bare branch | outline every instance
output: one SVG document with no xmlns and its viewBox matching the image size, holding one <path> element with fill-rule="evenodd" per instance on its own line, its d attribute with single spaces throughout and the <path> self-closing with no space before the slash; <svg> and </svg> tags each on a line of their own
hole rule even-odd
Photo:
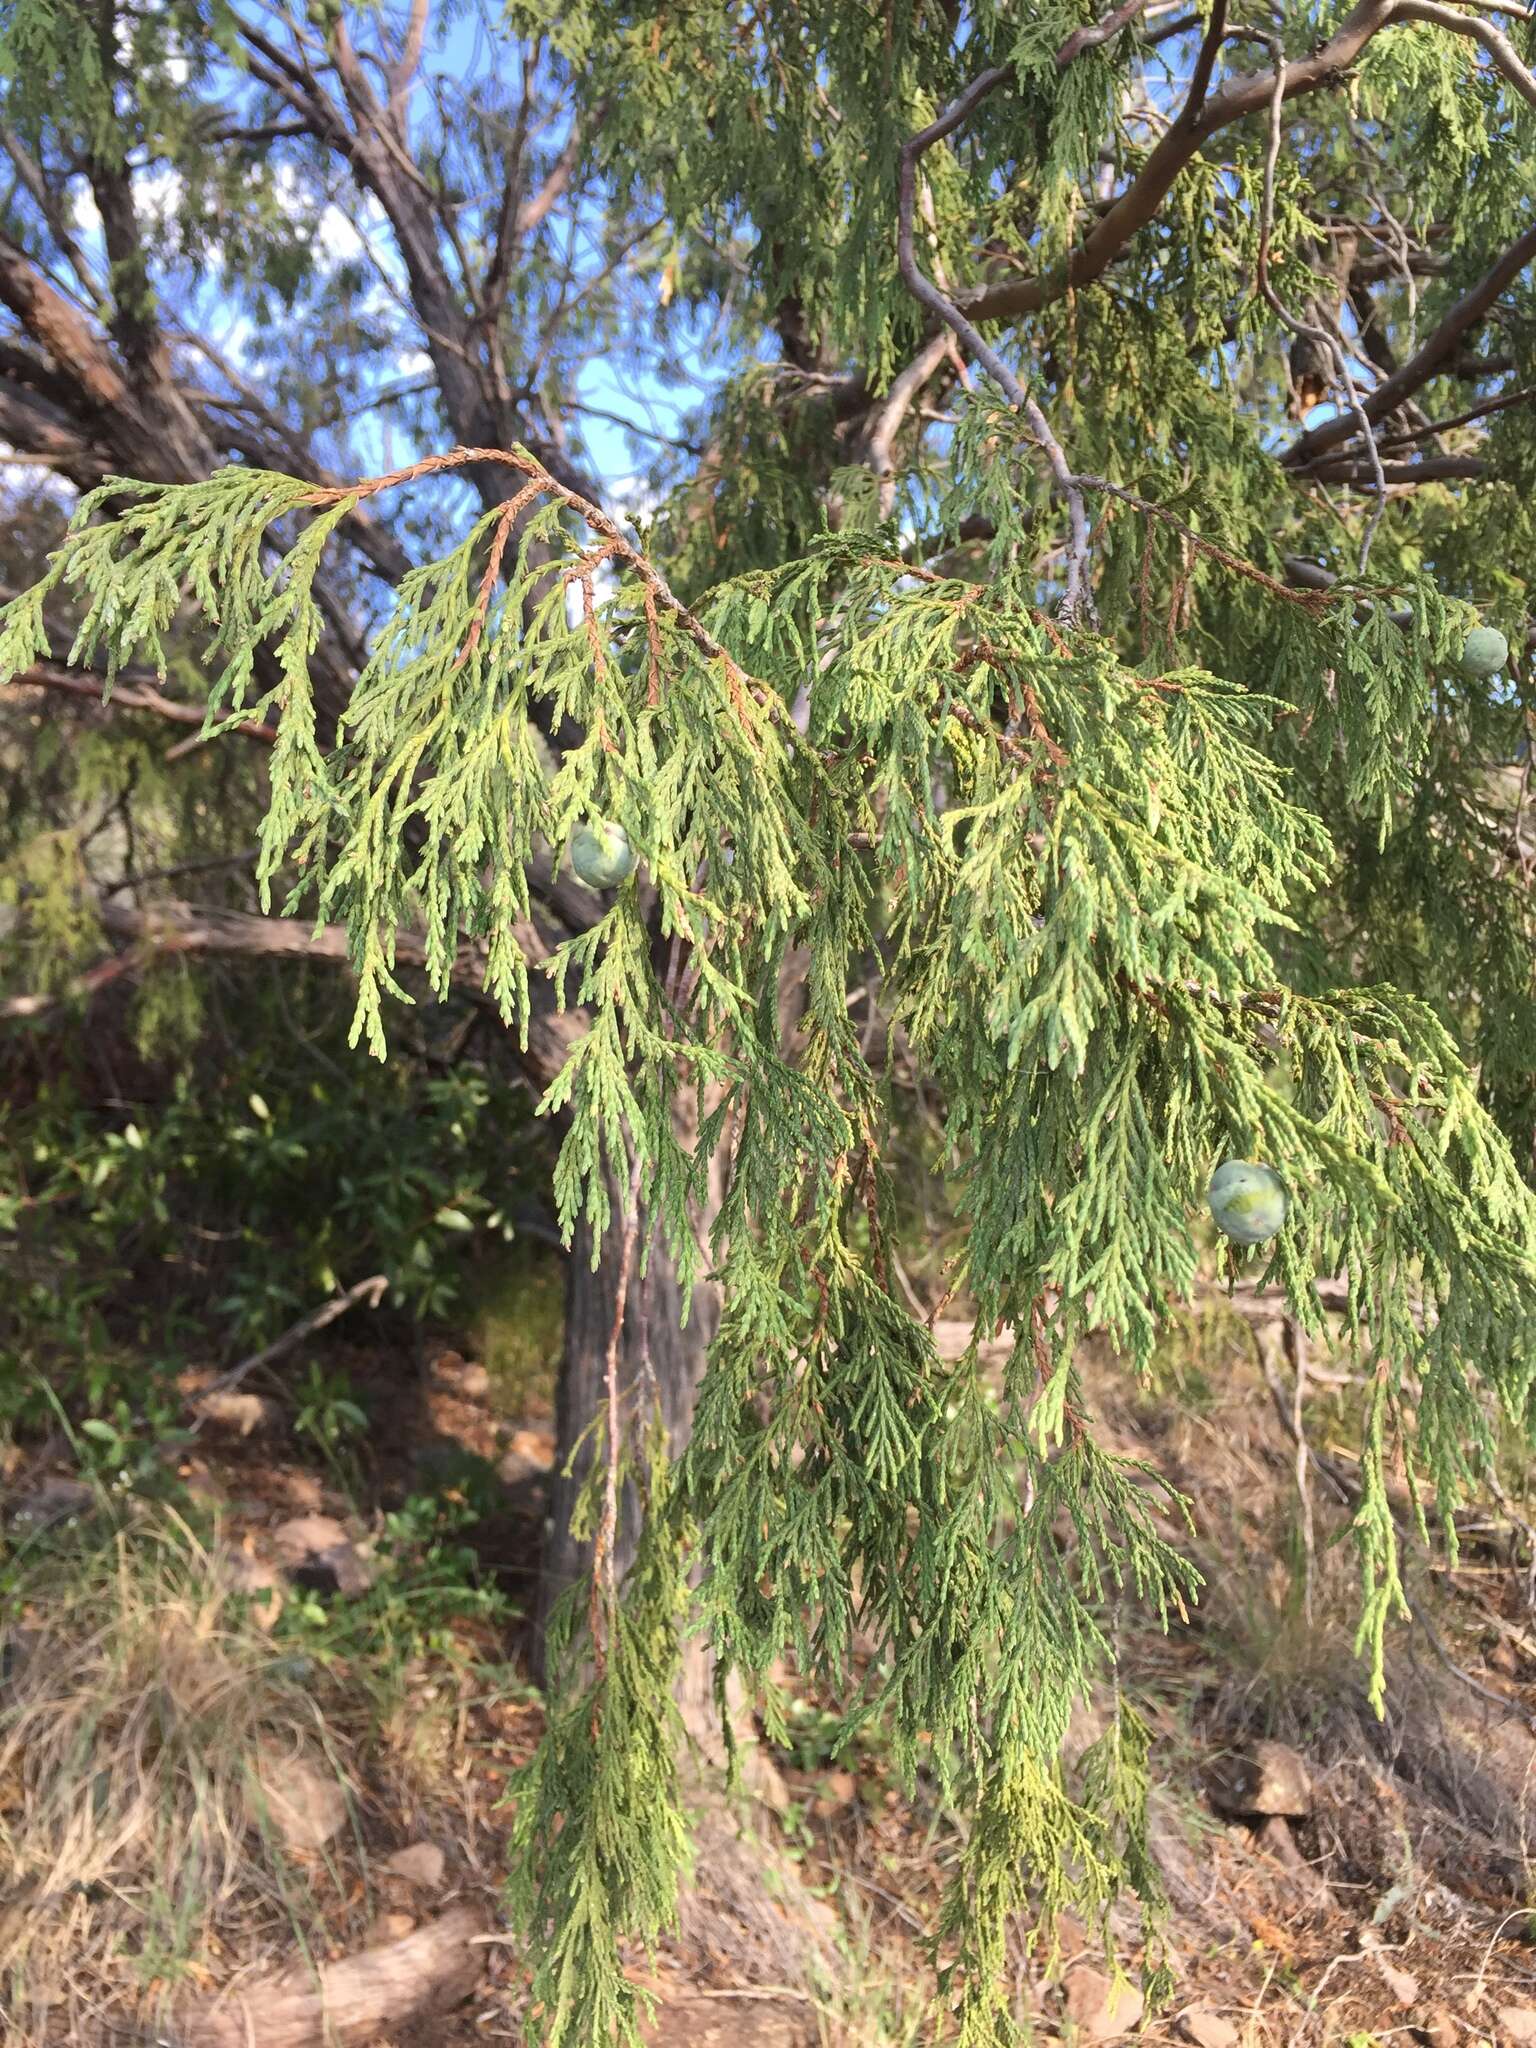
<svg viewBox="0 0 1536 2048">
<path fill-rule="evenodd" d="M 1302 474 L 1309 481 L 1362 485 L 1411 486 L 1419 484 L 1460 480 L 1475 481 L 1487 475 L 1488 464 L 1476 456 L 1429 457 L 1416 462 L 1380 462 L 1374 467 L 1359 459 L 1342 456 L 1311 463 Z"/>
<path fill-rule="evenodd" d="M 1404 447 L 1425 439 L 1432 438 L 1532 399 L 1536 397 L 1536 386 L 1525 386 L 1510 392 L 1499 394 L 1447 419 L 1427 423 L 1422 427 L 1381 440 L 1378 445 L 1384 451 Z"/>
<path fill-rule="evenodd" d="M 323 961 L 346 967 L 351 959 L 349 934 L 343 925 L 315 926 L 309 919 L 276 917 L 168 900 L 143 909 L 103 900 L 96 911 L 103 929 L 127 948 L 84 973 L 60 996 L 18 995 L 0 1001 L 0 1018 L 21 1019 L 48 1015 L 118 979 L 152 966 L 157 959 L 181 955 Z M 557 1008 L 555 992 L 540 974 L 533 978 L 527 1054 L 518 1056 L 533 1078 L 544 1086 L 558 1074 L 572 1046 L 589 1026 L 585 1010 Z M 460 945 L 450 974 L 453 986 L 499 1015 L 497 1005 L 484 988 L 485 954 L 479 942 Z M 513 933 L 530 966 L 540 966 L 551 957 L 551 948 L 535 923 L 520 920 Z M 427 958 L 426 941 L 412 932 L 394 934 L 394 961 L 401 967 L 423 968 Z"/>
<path fill-rule="evenodd" d="M 69 262 L 83 290 L 99 313 L 105 310 L 107 302 L 99 279 L 80 247 L 54 195 L 49 190 L 41 169 L 8 123 L 0 127 L 0 144 L 11 159 L 58 247 Z"/>
<path fill-rule="evenodd" d="M 429 14 L 429 0 L 411 0 L 411 9 L 401 53 L 397 61 L 387 67 L 390 116 L 403 133 L 409 89 L 420 64 Z"/>
<path fill-rule="evenodd" d="M 147 711 L 177 724 L 202 728 L 206 720 L 206 707 L 166 698 L 150 680 L 115 681 L 107 698 L 105 677 L 49 664 L 37 664 L 8 678 L 9 685 L 27 685 L 69 695 L 92 702 L 99 709 L 117 708 Z M 249 721 L 231 729 L 269 746 L 276 742 L 277 729 Z"/>
<path fill-rule="evenodd" d="M 389 1289 L 388 1275 L 379 1274 L 360 1281 L 333 1296 L 293 1324 L 270 1344 L 197 1389 L 191 1398 L 194 1406 L 201 1405 L 209 1396 L 234 1388 L 253 1371 L 267 1367 L 286 1355 L 310 1337 L 362 1303 L 377 1309 Z"/>
<path fill-rule="evenodd" d="M 521 239 L 531 233 L 540 225 L 569 184 L 588 134 L 602 125 L 608 111 L 606 103 L 599 103 L 591 116 L 591 131 L 584 131 L 578 121 L 574 121 L 567 142 L 538 192 L 517 210 L 515 229 L 517 238 Z"/>
<path fill-rule="evenodd" d="M 1490 21 L 1460 12 L 1435 0 L 1397 0 L 1393 18 L 1398 21 L 1423 21 L 1478 41 L 1489 54 L 1494 64 L 1530 104 L 1536 107 L 1536 80 L 1502 32 Z"/>
<path fill-rule="evenodd" d="M 880 403 L 866 435 L 865 458 L 879 485 L 881 516 L 889 516 L 894 498 L 893 453 L 895 439 L 920 391 L 950 354 L 952 343 L 948 329 L 934 336 L 892 382 Z"/>
<path fill-rule="evenodd" d="M 1055 63 L 1058 70 L 1065 70 L 1077 56 L 1087 49 L 1101 46 L 1114 38 L 1143 11 L 1147 0 L 1124 0 L 1100 24 L 1081 27 L 1068 36 L 1056 53 Z"/>
<path fill-rule="evenodd" d="M 1237 120 L 1265 109 L 1273 85 L 1268 72 L 1233 80 L 1201 105 L 1192 94 L 1183 112 L 1153 150 L 1141 172 L 1062 267 L 1042 276 L 1007 280 L 981 287 L 960 296 L 960 308 L 974 321 L 1019 317 L 1035 312 L 1099 277 L 1139 230 L 1153 219 L 1174 181 L 1208 138 Z M 1393 0 L 1360 0 L 1335 33 L 1316 53 L 1286 65 L 1282 95 L 1285 100 L 1332 85 L 1393 16 Z"/>
<path fill-rule="evenodd" d="M 1426 341 L 1395 374 L 1384 379 L 1363 399 L 1363 411 L 1373 421 L 1393 412 L 1437 374 L 1448 369 L 1469 331 L 1476 327 L 1501 293 L 1536 257 L 1536 228 L 1534 224 L 1500 256 L 1484 277 L 1457 301 Z M 1350 437 L 1356 425 L 1348 416 L 1324 422 L 1298 437 L 1278 458 L 1288 468 L 1302 468 L 1310 465 L 1316 456 Z"/>
</svg>

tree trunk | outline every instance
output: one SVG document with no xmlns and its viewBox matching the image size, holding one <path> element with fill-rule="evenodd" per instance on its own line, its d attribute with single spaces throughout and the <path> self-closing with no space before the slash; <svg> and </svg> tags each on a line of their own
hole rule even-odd
<svg viewBox="0 0 1536 2048">
<path fill-rule="evenodd" d="M 592 1266 L 593 1232 L 585 1219 L 577 1225 L 567 1265 L 564 1354 L 557 1393 L 557 1448 L 538 1606 L 538 1661 L 542 1667 L 544 1629 L 553 1601 L 588 1569 L 591 1545 L 576 1541 L 570 1530 L 571 1511 L 593 1460 L 592 1438 L 585 1438 L 566 1477 L 573 1450 L 605 1400 L 607 1352 L 613 1328 L 625 1228 L 624 1211 L 627 1190 L 607 1176 L 612 1211 L 595 1272 Z M 630 1387 L 641 1370 L 647 1346 L 672 1455 L 679 1455 L 689 1439 L 696 1395 L 719 1318 L 718 1290 L 707 1278 L 695 1285 L 687 1327 L 682 1324 L 682 1292 L 676 1265 L 658 1229 L 650 1232 L 647 1270 L 639 1272 L 639 1243 L 645 1240 L 649 1218 L 643 1220 L 627 1294 L 618 1365 L 620 1388 Z M 637 1532 L 633 1497 L 623 1503 L 614 1558 L 620 1577 L 633 1557 Z"/>
<path fill-rule="evenodd" d="M 606 1177 L 611 1214 L 596 1271 L 592 1268 L 593 1234 L 585 1219 L 577 1225 L 567 1267 L 564 1353 L 557 1395 L 557 1451 L 538 1604 L 535 1662 L 542 1679 L 544 1627 L 555 1599 L 587 1570 L 591 1545 L 577 1543 L 569 1531 L 570 1513 L 591 1463 L 591 1439 L 584 1440 L 567 1479 L 564 1469 L 605 1396 L 607 1347 L 612 1333 L 624 1235 L 625 1191 L 611 1173 Z M 627 1296 L 619 1362 L 620 1388 L 632 1385 L 648 1347 L 672 1457 L 679 1456 L 689 1440 L 695 1402 L 721 1312 L 718 1288 L 709 1276 L 708 1237 L 724 1198 L 726 1163 L 722 1147 L 710 1163 L 707 1198 L 691 1219 L 701 1254 L 687 1327 L 681 1325 L 682 1297 L 676 1266 L 659 1231 L 642 1218 L 640 1241 L 650 1243 L 646 1276 L 633 1273 Z M 809 948 L 790 948 L 781 967 L 778 997 L 779 1042 L 787 1055 L 793 1046 L 806 1003 Z M 691 1154 L 697 1142 L 700 1113 L 707 1118 L 721 1099 L 711 1086 L 700 1103 L 686 1085 L 675 1100 L 674 1128 L 679 1144 Z M 693 1733 L 712 1711 L 707 1669 L 692 1653 L 685 1660 L 682 1709 Z M 636 1533 L 632 1502 L 627 1502 L 618 1533 L 616 1563 L 620 1576 L 632 1558 Z"/>
</svg>

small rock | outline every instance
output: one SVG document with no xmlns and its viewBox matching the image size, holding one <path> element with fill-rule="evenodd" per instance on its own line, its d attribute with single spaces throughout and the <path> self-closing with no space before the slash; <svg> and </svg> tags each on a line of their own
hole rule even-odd
<svg viewBox="0 0 1536 2048">
<path fill-rule="evenodd" d="M 1410 1973 L 1396 1967 L 1378 1955 L 1376 1959 L 1378 1971 L 1397 2003 L 1406 2008 L 1415 2005 L 1418 2001 L 1420 1989 L 1417 1979 Z"/>
<path fill-rule="evenodd" d="M 381 1946 L 401 1939 L 413 1932 L 417 1923 L 411 1915 L 401 1912 L 385 1912 L 378 1917 L 370 1930 L 367 1946 Z"/>
<path fill-rule="evenodd" d="M 441 1888 L 445 1873 L 445 1859 L 443 1851 L 435 1844 L 423 1841 L 398 1850 L 385 1860 L 383 1867 L 386 1871 L 407 1881 L 420 1889 L 436 1890 Z"/>
<path fill-rule="evenodd" d="M 1497 2013 L 1497 2019 L 1502 2035 L 1517 2048 L 1522 2048 L 1522 2044 L 1536 2042 L 1536 2008 L 1520 2006 L 1501 2007 Z"/>
<path fill-rule="evenodd" d="M 321 1848 L 346 1823 L 347 1803 L 344 1791 L 333 1774 L 321 1770 L 302 1756 L 267 1745 L 258 1755 L 248 1802 L 248 1811 L 255 1826 L 271 1825 L 291 1849 L 311 1850 Z"/>
<path fill-rule="evenodd" d="M 1223 1813 L 1251 1816 L 1305 1817 L 1312 1809 L 1312 1791 L 1308 1771 L 1301 1757 L 1286 1745 L 1270 1741 L 1259 1741 L 1246 1755 L 1221 1759 L 1211 1774 L 1212 1799 Z"/>
<path fill-rule="evenodd" d="M 445 1351 L 437 1356 L 429 1367 L 429 1375 L 440 1386 L 458 1395 L 475 1399 L 482 1398 L 489 1390 L 491 1382 L 489 1373 L 483 1364 L 465 1361 L 461 1354 L 455 1351 Z"/>
<path fill-rule="evenodd" d="M 1194 2044 L 1194 2048 L 1236 2048 L 1240 2038 L 1238 2030 L 1232 2022 L 1208 2010 L 1192 2008 L 1181 2015 L 1178 2023 L 1182 2037 Z"/>
<path fill-rule="evenodd" d="M 257 1430 L 274 1424 L 279 1412 L 274 1404 L 255 1394 L 231 1389 L 212 1392 L 195 1400 L 194 1413 L 201 1422 L 248 1437 Z"/>
<path fill-rule="evenodd" d="M 272 1534 L 272 1545 L 294 1582 L 316 1591 L 353 1595 L 364 1592 L 373 1584 L 373 1572 L 339 1522 L 325 1515 L 308 1515 L 281 1524 Z"/>
<path fill-rule="evenodd" d="M 552 1432 L 525 1427 L 515 1430 L 509 1440 L 509 1449 L 525 1457 L 532 1463 L 545 1470 L 551 1469 L 555 1461 L 556 1449 Z"/>
<path fill-rule="evenodd" d="M 321 1514 L 311 1514 L 293 1518 L 282 1523 L 272 1533 L 272 1545 L 284 1564 L 301 1563 L 307 1557 L 349 1540 L 344 1526 L 332 1517 Z"/>
<path fill-rule="evenodd" d="M 555 1462 L 555 1447 L 551 1437 L 536 1430 L 522 1428 L 511 1432 L 506 1448 L 497 1465 L 497 1474 L 504 1485 L 513 1488 L 532 1485 L 546 1477 Z"/>
<path fill-rule="evenodd" d="M 1086 1933 L 1081 1923 L 1071 1914 L 1061 1913 L 1056 1916 L 1054 1923 L 1055 1941 L 1061 1957 L 1069 1960 L 1084 1953 L 1088 1945 Z"/>
<path fill-rule="evenodd" d="M 499 1481 L 509 1489 L 530 1487 L 543 1482 L 547 1475 L 546 1468 L 532 1461 L 515 1450 L 507 1450 L 497 1462 L 496 1471 Z"/>
<path fill-rule="evenodd" d="M 1068 1975 L 1066 1991 L 1066 2013 L 1087 2040 L 1097 2043 L 1113 2041 L 1131 2033 L 1140 2022 L 1144 2001 L 1141 1993 L 1135 1986 L 1124 1983 L 1117 1985 L 1105 1974 L 1085 1964 L 1081 1964 Z"/>
<path fill-rule="evenodd" d="M 1461 2031 L 1453 2014 L 1445 2006 L 1437 2006 L 1429 2010 L 1414 2030 L 1426 2048 L 1456 2048 L 1461 2038 Z"/>
<path fill-rule="evenodd" d="M 791 2003 L 780 2004 L 769 1998 L 752 2001 L 682 1997 L 665 1999 L 641 2030 L 648 2048 L 805 2048 L 807 2037 L 805 2018 Z"/>
</svg>

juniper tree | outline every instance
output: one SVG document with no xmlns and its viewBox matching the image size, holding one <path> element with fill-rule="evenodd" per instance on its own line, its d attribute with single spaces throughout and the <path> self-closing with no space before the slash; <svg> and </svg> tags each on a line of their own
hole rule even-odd
<svg viewBox="0 0 1536 2048">
<path fill-rule="evenodd" d="M 1132 1599 L 1172 1626 L 1198 1595 L 1169 1488 L 1098 1444 L 1075 1361 L 1093 1331 L 1141 1373 L 1208 1254 L 1278 1290 L 1304 1331 L 1325 1335 L 1317 1281 L 1343 1280 L 1342 1341 L 1361 1362 L 1360 1647 L 1380 1699 L 1385 1633 L 1405 1605 L 1389 1468 L 1442 1517 L 1492 1472 L 1498 1419 L 1528 1427 L 1536 1319 L 1527 636 L 1531 71 L 1493 16 L 1415 0 L 1230 23 L 1224 10 L 943 7 L 591 5 L 509 10 L 557 81 L 601 89 L 604 117 L 576 153 L 612 213 L 665 221 L 676 279 L 739 324 L 744 359 L 657 481 L 665 501 L 641 531 L 527 432 L 469 430 L 438 327 L 448 447 L 349 484 L 270 459 L 172 478 L 127 460 L 84 496 L 45 576 L 4 612 L 0 672 L 23 675 L 60 651 L 104 676 L 160 670 L 190 625 L 206 668 L 209 739 L 255 724 L 272 737 L 259 873 L 271 910 L 346 934 L 360 1038 L 384 1058 L 408 957 L 439 995 L 469 972 L 531 1060 L 545 1053 L 560 1224 L 600 1279 L 572 1297 L 587 1378 L 567 1377 L 565 1433 L 581 1479 L 570 1526 L 591 1567 L 553 1614 L 548 1733 L 515 1791 L 514 1899 L 537 1945 L 533 2034 L 558 2045 L 634 2037 L 618 1942 L 665 1926 L 686 1861 L 675 1695 L 687 1632 L 707 1643 L 722 1711 L 734 1678 L 781 1737 L 777 1661 L 891 1721 L 901 1771 L 929 1770 L 974 1816 L 935 1936 L 941 2023 L 967 2044 L 1008 2037 L 1003 1938 L 1010 1915 L 1158 1893 L 1145 1824 L 1147 1732 L 1126 1704 L 1070 1777 L 1060 1756 L 1072 1706 L 1106 1670 L 1112 1603 Z M 940 1098 L 966 1235 L 950 1284 L 974 1309 L 977 1340 L 950 1364 L 893 1281 L 892 1093 L 849 1018 L 849 986 L 875 972 L 881 1009 Z M 481 509 L 387 588 L 339 702 L 327 665 L 337 551 L 401 530 L 444 475 L 471 478 Z M 362 100 L 344 19 L 327 13 L 282 64 L 238 21 L 257 74 L 317 132 L 324 67 L 346 86 L 356 176 L 388 186 L 385 107 Z M 1203 1193 L 1227 1158 L 1265 1163 L 1289 1195 L 1275 1236 L 1210 1254 Z M 629 841 L 591 915 L 560 919 L 572 839 L 614 824 Z M 663 1342 L 687 1315 L 709 1346 L 698 1394 Z M 33 2 L 12 51 L 46 71 L 57 18 Z M 997 1401 L 982 1384 L 978 1342 L 1000 1328 L 1015 1338 Z M 450 289 L 464 361 L 500 367 Z M 1467 640 L 1489 626 L 1514 650 L 1493 676 Z M 1322 380 L 1330 405 L 1287 440 Z M 854 1686 L 854 1638 L 878 1652 Z"/>
</svg>

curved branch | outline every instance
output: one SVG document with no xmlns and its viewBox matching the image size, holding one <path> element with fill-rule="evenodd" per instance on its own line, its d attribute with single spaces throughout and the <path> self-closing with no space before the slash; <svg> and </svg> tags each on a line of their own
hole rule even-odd
<svg viewBox="0 0 1536 2048">
<path fill-rule="evenodd" d="M 1147 0 L 1122 0 L 1122 4 L 1100 23 L 1081 27 L 1068 36 L 1056 53 L 1055 62 L 1058 71 L 1065 70 L 1084 50 L 1100 46 L 1112 40 L 1143 11 Z"/>
<path fill-rule="evenodd" d="M 881 515 L 886 518 L 891 513 L 894 491 L 892 478 L 894 441 L 920 392 L 950 353 L 951 341 L 948 330 L 940 330 L 898 374 L 880 401 L 865 439 L 865 460 L 879 483 Z"/>
<path fill-rule="evenodd" d="M 1268 73 L 1233 80 L 1202 106 L 1192 90 L 1184 110 L 1154 149 L 1140 173 L 1064 265 L 1040 277 L 989 284 L 959 296 L 959 307 L 973 321 L 1016 318 L 1039 310 L 1101 276 L 1135 234 L 1153 219 L 1172 185 L 1206 140 L 1231 123 L 1266 108 L 1274 88 L 1273 75 Z M 1310 56 L 1286 65 L 1280 97 L 1285 100 L 1332 85 L 1358 58 L 1371 39 L 1394 19 L 1394 0 L 1360 0 L 1328 42 Z"/>
<path fill-rule="evenodd" d="M 1532 106 L 1536 106 L 1536 80 L 1508 40 L 1492 22 L 1478 16 L 1462 14 L 1436 0 L 1397 0 L 1393 18 L 1398 21 L 1423 21 L 1476 40 L 1487 50 L 1494 64 Z"/>
</svg>

